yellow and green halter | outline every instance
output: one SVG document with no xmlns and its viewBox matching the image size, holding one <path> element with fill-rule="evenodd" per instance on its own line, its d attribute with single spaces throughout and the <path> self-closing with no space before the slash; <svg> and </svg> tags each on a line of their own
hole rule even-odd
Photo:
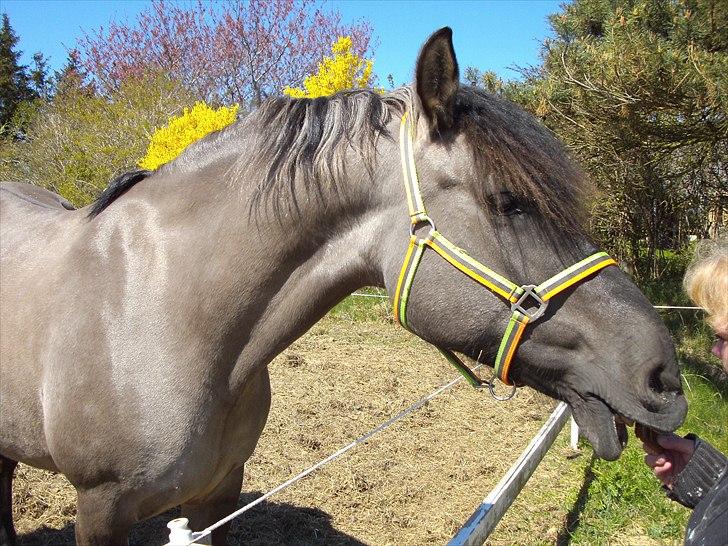
<svg viewBox="0 0 728 546">
<path fill-rule="evenodd" d="M 414 128 L 406 112 L 401 119 L 400 134 L 401 159 L 411 223 L 409 244 L 399 276 L 393 303 L 395 317 L 399 324 L 409 329 L 407 321 L 407 303 L 416 272 L 427 246 L 433 250 L 453 266 L 510 303 L 512 313 L 499 347 L 494 365 L 494 373 L 504 384 L 511 385 L 508 374 L 511 363 L 526 325 L 535 322 L 543 315 L 551 298 L 597 271 L 617 263 L 606 252 L 598 252 L 582 260 L 540 284 L 519 286 L 477 261 L 451 242 L 436 229 L 434 221 L 427 215 L 420 190 L 413 154 Z M 483 381 L 450 350 L 437 347 L 441 352 L 474 387 L 488 386 L 493 393 L 493 382 Z M 429 225 L 429 232 L 423 237 L 419 237 L 416 232 Z"/>
</svg>

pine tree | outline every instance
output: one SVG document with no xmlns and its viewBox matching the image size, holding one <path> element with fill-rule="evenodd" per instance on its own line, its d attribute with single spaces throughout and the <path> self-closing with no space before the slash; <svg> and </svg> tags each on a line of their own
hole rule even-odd
<svg viewBox="0 0 728 546">
<path fill-rule="evenodd" d="M 93 85 L 87 84 L 87 75 L 80 62 L 80 53 L 75 48 L 69 51 L 66 62 L 62 68 L 54 73 L 52 80 L 55 94 L 61 96 L 78 92 L 88 95 L 94 95 Z"/>
<path fill-rule="evenodd" d="M 47 62 L 42 53 L 36 52 L 33 56 L 33 67 L 29 75 L 29 79 L 31 83 L 33 92 L 40 98 L 48 100 L 51 94 L 51 83 L 48 76 L 48 71 Z"/>
<path fill-rule="evenodd" d="M 10 121 L 18 106 L 22 101 L 34 98 L 25 66 L 18 63 L 22 52 L 15 49 L 19 39 L 11 27 L 8 15 L 3 13 L 2 20 L 2 28 L 0 32 L 0 133 L 4 132 L 4 129 Z"/>
<path fill-rule="evenodd" d="M 707 235 L 724 223 L 728 206 L 728 6 L 724 0 L 574 0 L 550 17 L 555 36 L 544 43 L 542 68 L 527 81 L 529 108 L 571 146 L 598 185 L 602 196 L 595 205 L 595 231 L 635 274 L 646 279 L 660 276 L 659 249 L 679 249 L 687 240 L 688 234 Z"/>
</svg>

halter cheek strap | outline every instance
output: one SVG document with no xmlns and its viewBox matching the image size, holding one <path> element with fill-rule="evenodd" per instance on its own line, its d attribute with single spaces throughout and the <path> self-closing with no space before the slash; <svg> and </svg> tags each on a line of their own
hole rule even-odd
<svg viewBox="0 0 728 546">
<path fill-rule="evenodd" d="M 427 215 L 418 182 L 413 153 L 414 131 L 406 113 L 402 117 L 400 129 L 401 158 L 411 224 L 409 244 L 399 276 L 393 302 L 394 314 L 399 324 L 408 329 L 407 316 L 407 303 L 416 272 L 426 248 L 432 249 L 450 264 L 509 303 L 512 313 L 499 347 L 494 366 L 494 373 L 503 383 L 510 385 L 509 370 L 519 342 L 526 326 L 538 320 L 544 313 L 551 298 L 594 273 L 610 265 L 616 265 L 616 261 L 604 252 L 598 252 L 580 261 L 538 285 L 517 285 L 468 255 L 466 251 L 456 246 L 437 230 L 433 220 Z M 474 387 L 493 386 L 488 382 L 482 380 L 451 351 L 437 347 L 440 351 Z M 429 230 L 422 238 L 415 233 L 428 226 Z"/>
</svg>

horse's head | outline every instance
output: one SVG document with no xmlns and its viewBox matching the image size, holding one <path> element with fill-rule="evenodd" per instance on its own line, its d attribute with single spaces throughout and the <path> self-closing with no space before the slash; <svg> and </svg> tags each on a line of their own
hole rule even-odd
<svg viewBox="0 0 728 546">
<path fill-rule="evenodd" d="M 385 282 L 396 303 L 395 312 L 410 330 L 442 349 L 459 352 L 489 363 L 500 357 L 501 372 L 509 351 L 516 355 L 503 377 L 569 403 L 580 428 L 601 458 L 617 459 L 627 438 L 622 417 L 659 430 L 673 430 L 682 423 L 686 410 L 674 349 L 667 330 L 650 304 L 629 278 L 597 250 L 578 222 L 586 199 L 584 179 L 549 131 L 517 107 L 473 88 L 460 86 L 450 29 L 441 29 L 430 38 L 421 51 L 416 68 L 416 95 L 399 134 L 405 183 L 395 182 L 390 199 L 409 203 L 413 237 L 409 250 L 405 251 L 407 218 L 401 215 L 402 228 L 387 233 Z M 503 340 L 512 316 L 511 335 L 520 334 L 520 340 Z M 415 185 L 408 177 L 419 178 L 420 204 Z M 536 285 L 533 296 L 521 286 Z"/>
</svg>

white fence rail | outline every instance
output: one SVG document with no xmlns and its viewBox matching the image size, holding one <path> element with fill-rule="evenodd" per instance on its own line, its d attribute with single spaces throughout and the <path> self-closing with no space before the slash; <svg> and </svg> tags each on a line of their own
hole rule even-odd
<svg viewBox="0 0 728 546">
<path fill-rule="evenodd" d="M 448 544 L 448 546 L 471 546 L 483 544 L 486 539 L 518 495 L 541 461 L 570 417 L 570 411 L 567 404 L 561 401 L 557 407 L 518 459 Z M 576 425 L 572 421 L 572 443 Z"/>
</svg>

